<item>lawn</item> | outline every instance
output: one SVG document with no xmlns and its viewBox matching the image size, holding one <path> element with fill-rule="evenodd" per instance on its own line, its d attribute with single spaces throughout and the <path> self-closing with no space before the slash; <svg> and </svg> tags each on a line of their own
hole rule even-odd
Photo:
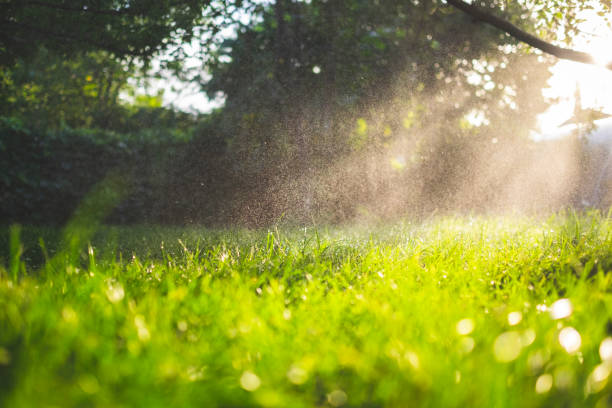
<svg viewBox="0 0 612 408">
<path fill-rule="evenodd" d="M 81 234 L 36 228 L 2 230 L 2 258 L 0 272 L 0 407 L 56 406 L 229 407 L 258 406 L 285 407 L 404 407 L 408 406 L 455 407 L 606 406 L 610 403 L 612 360 L 612 219 L 609 215 L 565 213 L 546 218 L 515 217 L 442 217 L 423 222 L 357 227 L 277 228 L 261 231 L 191 228 L 103 227 Z"/>
</svg>

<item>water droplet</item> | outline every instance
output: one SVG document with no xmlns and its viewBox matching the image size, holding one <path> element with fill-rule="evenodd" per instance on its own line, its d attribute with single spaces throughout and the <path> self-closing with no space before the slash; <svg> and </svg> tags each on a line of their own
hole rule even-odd
<svg viewBox="0 0 612 408">
<path fill-rule="evenodd" d="M 77 324 L 78 322 L 78 316 L 76 312 L 69 306 L 65 306 L 62 310 L 61 314 L 63 319 L 66 323 L 73 324 Z"/>
<path fill-rule="evenodd" d="M 116 303 L 120 301 L 124 298 L 125 294 L 124 289 L 120 283 L 112 280 L 108 280 L 107 283 L 106 295 L 108 299 L 111 303 Z"/>
<path fill-rule="evenodd" d="M 572 314 L 573 310 L 572 304 L 569 299 L 565 298 L 564 299 L 560 299 L 553 303 L 550 308 L 550 312 L 551 318 L 555 320 L 564 318 L 568 317 Z"/>
<path fill-rule="evenodd" d="M 137 334 L 139 339 L 144 342 L 150 340 L 150 333 L 146 325 L 145 318 L 141 315 L 136 315 L 134 319 L 134 323 L 137 329 Z"/>
<path fill-rule="evenodd" d="M 328 397 L 328 401 L 332 406 L 336 407 L 344 405 L 347 401 L 347 395 L 344 391 L 340 390 L 334 390 L 326 397 Z"/>
<path fill-rule="evenodd" d="M 301 385 L 307 381 L 308 375 L 306 371 L 300 367 L 293 364 L 287 373 L 287 377 L 290 382 L 297 385 Z"/>
<path fill-rule="evenodd" d="M 409 351 L 407 352 L 406 352 L 404 356 L 413 368 L 418 370 L 420 367 L 420 361 L 418 356 L 415 352 Z"/>
<path fill-rule="evenodd" d="M 456 325 L 456 330 L 458 334 L 463 335 L 467 335 L 471 333 L 474 329 L 474 323 L 473 319 L 469 318 L 467 318 L 460 320 Z"/>
<path fill-rule="evenodd" d="M 292 319 L 291 318 L 292 315 L 290 310 L 288 309 L 284 309 L 283 314 L 283 318 L 286 320 Z"/>
<path fill-rule="evenodd" d="M 510 313 L 509 313 L 507 317 L 508 323 L 511 327 L 520 323 L 522 319 L 522 313 L 519 311 L 515 311 Z"/>
<path fill-rule="evenodd" d="M 509 331 L 501 334 L 497 337 L 494 343 L 494 354 L 497 361 L 502 362 L 509 362 L 515 360 L 520 354 L 522 347 L 521 337 L 519 333 L 515 331 Z"/>
<path fill-rule="evenodd" d="M 473 350 L 475 346 L 475 342 L 473 338 L 471 337 L 465 337 L 461 339 L 461 342 L 460 346 L 461 350 L 464 354 L 468 354 Z"/>
<path fill-rule="evenodd" d="M 592 374 L 594 380 L 598 382 L 606 381 L 610 374 L 610 368 L 611 367 L 606 364 L 599 364 L 594 370 Z"/>
<path fill-rule="evenodd" d="M 605 361 L 611 361 L 612 359 L 612 338 L 610 337 L 606 337 L 601 343 L 599 349 L 599 354 L 602 360 Z"/>
<path fill-rule="evenodd" d="M 247 391 L 251 392 L 256 390 L 260 387 L 261 381 L 257 375 L 250 371 L 244 371 L 240 379 L 240 383 L 241 387 Z"/>
<path fill-rule="evenodd" d="M 312 72 L 315 74 L 319 74 L 321 72 L 321 68 L 317 65 L 316 65 L 312 68 Z"/>
<path fill-rule="evenodd" d="M 204 378 L 204 368 L 200 368 L 193 366 L 191 366 L 187 368 L 187 370 L 186 375 L 188 380 L 193 382 L 194 381 L 198 381 Z"/>
<path fill-rule="evenodd" d="M 549 392 L 552 387 L 553 383 L 553 376 L 550 374 L 542 374 L 544 375 L 540 375 L 536 381 L 535 388 L 536 393 L 542 394 L 545 393 Z"/>
<path fill-rule="evenodd" d="M 534 342 L 536 338 L 536 334 L 534 330 L 530 328 L 524 330 L 521 335 L 521 343 L 523 347 L 526 347 L 530 345 Z"/>
<path fill-rule="evenodd" d="M 602 390 L 606 384 L 611 370 L 610 366 L 606 363 L 603 363 L 596 366 L 592 373 L 588 377 L 585 389 L 586 393 L 596 393 Z"/>
<path fill-rule="evenodd" d="M 558 339 L 561 346 L 569 353 L 577 352 L 580 347 L 581 343 L 581 337 L 578 331 L 571 327 L 564 327 L 559 333 Z"/>
<path fill-rule="evenodd" d="M 527 363 L 531 374 L 535 374 L 539 372 L 543 368 L 545 364 L 550 358 L 550 352 L 546 349 L 542 349 L 544 350 L 540 350 L 533 352 L 529 355 Z"/>
</svg>

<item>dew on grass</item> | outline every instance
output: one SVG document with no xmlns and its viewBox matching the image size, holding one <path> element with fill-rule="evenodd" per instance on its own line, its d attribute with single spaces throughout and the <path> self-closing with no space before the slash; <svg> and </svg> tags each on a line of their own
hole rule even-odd
<svg viewBox="0 0 612 408">
<path fill-rule="evenodd" d="M 496 360 L 500 362 L 509 362 L 515 360 L 520 354 L 522 348 L 521 335 L 515 331 L 509 331 L 501 334 L 495 340 L 493 349 Z"/>
<path fill-rule="evenodd" d="M 553 303 L 550 308 L 550 314 L 552 319 L 556 320 L 568 317 L 572 314 L 573 310 L 572 304 L 569 299 L 565 298 L 564 299 L 560 299 Z"/>
<path fill-rule="evenodd" d="M 190 366 L 187 370 L 186 375 L 187 379 L 192 382 L 198 381 L 204 378 L 204 369 L 205 368 L 201 367 Z"/>
<path fill-rule="evenodd" d="M 544 366 L 550 358 L 550 351 L 547 349 L 543 349 L 530 353 L 527 359 L 527 365 L 531 374 L 537 374 Z"/>
<path fill-rule="evenodd" d="M 78 323 L 78 316 L 75 310 L 69 306 L 66 306 L 62 308 L 62 318 L 65 322 L 69 324 L 74 325 Z"/>
<path fill-rule="evenodd" d="M 292 311 L 288 309 L 284 309 L 283 312 L 283 318 L 286 320 L 290 320 L 292 315 L 291 312 Z"/>
<path fill-rule="evenodd" d="M 599 383 L 607 380 L 610 375 L 610 366 L 607 364 L 603 363 L 596 366 L 591 375 L 592 376 L 594 381 L 599 382 Z"/>
<path fill-rule="evenodd" d="M 137 334 L 140 341 L 145 342 L 149 340 L 151 336 L 146 324 L 144 317 L 144 316 L 140 315 L 136 315 L 134 319 L 134 325 L 136 326 L 137 330 Z"/>
<path fill-rule="evenodd" d="M 596 393 L 601 391 L 607 383 L 609 375 L 610 377 L 611 366 L 607 363 L 603 363 L 596 366 L 589 376 L 586 383 L 585 390 L 587 394 Z"/>
<path fill-rule="evenodd" d="M 551 390 L 553 383 L 553 376 L 550 374 L 546 373 L 539 376 L 536 381 L 535 388 L 536 393 L 541 394 L 547 393 Z"/>
<path fill-rule="evenodd" d="M 308 377 L 307 373 L 304 369 L 297 365 L 292 365 L 286 374 L 289 381 L 295 385 L 299 385 L 303 384 L 307 381 Z"/>
<path fill-rule="evenodd" d="M 581 343 L 581 337 L 578 331 L 571 327 L 564 327 L 559 333 L 558 338 L 559 342 L 564 349 L 569 353 L 573 353 L 577 351 L 580 347 Z"/>
<path fill-rule="evenodd" d="M 538 350 L 539 351 L 532 352 L 527 359 L 527 366 L 529 367 L 529 371 L 533 374 L 538 373 L 545 365 L 549 358 L 548 351 Z"/>
<path fill-rule="evenodd" d="M 332 406 L 337 407 L 344 405 L 347 401 L 348 398 L 346 393 L 344 391 L 340 390 L 335 390 L 330 393 L 327 396 L 328 401 Z"/>
<path fill-rule="evenodd" d="M 251 392 L 256 390 L 260 387 L 261 383 L 260 379 L 257 375 L 250 371 L 244 371 L 240 378 L 240 383 L 241 387 L 247 391 Z"/>
<path fill-rule="evenodd" d="M 462 353 L 467 354 L 468 354 L 473 351 L 473 350 L 475 346 L 475 342 L 473 338 L 468 336 L 467 336 L 463 338 L 462 337 L 460 344 L 460 349 Z"/>
<path fill-rule="evenodd" d="M 520 323 L 522 319 L 522 313 L 519 311 L 513 311 L 515 312 L 510 312 L 507 317 L 508 323 L 510 326 L 514 326 Z"/>
<path fill-rule="evenodd" d="M 456 326 L 456 330 L 458 334 L 463 335 L 467 335 L 471 333 L 474 329 L 474 323 L 473 319 L 469 318 L 465 318 L 457 322 Z"/>
<path fill-rule="evenodd" d="M 420 367 L 420 360 L 418 356 L 415 352 L 411 351 L 407 351 L 404 355 L 404 357 L 414 369 L 418 370 Z"/>
<path fill-rule="evenodd" d="M 530 345 L 535 341 L 536 337 L 536 333 L 533 329 L 529 328 L 528 328 L 521 333 L 521 343 L 523 347 L 526 347 Z"/>
<path fill-rule="evenodd" d="M 612 337 L 606 337 L 601 343 L 599 349 L 599 354 L 602 360 L 608 362 L 612 361 Z"/>
<path fill-rule="evenodd" d="M 120 283 L 113 280 L 108 280 L 107 283 L 106 295 L 108 299 L 112 303 L 116 303 L 120 301 L 124 298 L 125 294 L 124 288 Z"/>
</svg>

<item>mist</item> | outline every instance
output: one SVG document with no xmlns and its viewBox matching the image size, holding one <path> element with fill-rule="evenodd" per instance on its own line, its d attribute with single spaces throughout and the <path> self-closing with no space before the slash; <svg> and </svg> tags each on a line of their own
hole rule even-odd
<svg viewBox="0 0 612 408">
<path fill-rule="evenodd" d="M 193 30 L 202 38 L 190 37 L 172 43 L 146 71 L 144 61 L 119 59 L 114 54 L 93 52 L 67 57 L 42 48 L 6 72 L 3 130 L 3 220 L 14 222 L 65 224 L 95 185 L 116 172 L 130 182 L 122 199 L 106 220 L 112 223 L 266 227 L 283 223 L 299 225 L 375 222 L 425 218 L 437 214 L 544 214 L 566 208 L 605 208 L 610 205 L 608 151 L 604 145 L 589 142 L 595 117 L 563 138 L 535 142 L 532 137 L 539 115 L 557 101 L 543 95 L 557 59 L 534 51 L 494 28 L 480 24 L 461 11 L 432 2 L 299 2 L 279 0 L 247 11 L 229 8 L 228 15 L 211 20 L 219 24 L 218 31 L 204 25 Z M 163 92 L 146 95 L 134 83 L 173 74 L 212 100 L 224 102 L 208 113 L 182 112 L 163 106 Z M 232 13 L 253 16 L 237 24 Z M 181 58 L 198 52 L 199 66 L 193 56 L 182 65 Z"/>
</svg>

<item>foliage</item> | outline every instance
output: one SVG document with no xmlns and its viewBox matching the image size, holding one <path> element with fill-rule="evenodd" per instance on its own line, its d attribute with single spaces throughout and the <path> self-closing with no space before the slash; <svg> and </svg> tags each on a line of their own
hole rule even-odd
<svg viewBox="0 0 612 408">
<path fill-rule="evenodd" d="M 302 222 L 319 216 L 328 221 L 345 221 L 378 204 L 379 198 L 399 190 L 395 215 L 415 210 L 421 214 L 451 207 L 464 184 L 473 181 L 474 162 L 482 162 L 482 152 L 510 159 L 495 141 L 521 140 L 516 146 L 529 147 L 525 137 L 537 113 L 546 108 L 539 91 L 547 78 L 548 59 L 523 54 L 524 49 L 511 38 L 479 24 L 441 2 L 379 1 L 235 1 L 221 2 L 191 1 L 173 10 L 171 1 L 103 1 L 78 5 L 78 12 L 68 1 L 5 1 L 6 18 L 20 24 L 38 18 L 42 29 L 53 23 L 65 34 L 86 30 L 105 44 L 59 40 L 53 36 L 37 42 L 24 53 L 12 48 L 0 73 L 0 115 L 6 116 L 1 131 L 3 222 L 44 220 L 60 224 L 78 203 L 81 197 L 113 167 L 135 169 L 138 187 L 131 193 L 127 220 L 144 219 L 266 225 L 286 215 Z M 209 96 L 224 94 L 226 105 L 209 115 L 195 116 L 160 107 L 162 94 L 134 97 L 141 91 L 130 85 L 152 73 L 146 59 L 157 53 L 160 67 L 200 81 Z M 488 1 L 485 5 L 499 8 L 499 13 L 528 30 L 541 27 L 539 17 L 519 19 L 531 3 Z M 188 74 L 179 64 L 190 46 L 200 51 L 203 63 Z M 496 183 L 490 183 L 478 197 L 476 209 L 489 200 Z M 120 40 L 131 52 L 116 52 L 105 46 Z M 544 22 L 551 27 L 560 22 L 555 14 Z M 121 92 L 133 95 L 130 102 L 121 101 Z M 26 42 L 36 38 L 34 30 L 22 38 Z M 107 34 L 96 35 L 105 21 Z M 483 119 L 479 125 L 469 121 L 470 116 Z M 237 31 L 234 37 L 225 30 L 229 25 Z"/>
<path fill-rule="evenodd" d="M 210 0 L 90 0 L 75 2 L 68 2 L 61 0 L 10 0 L 2 2 L 2 27 L 0 34 L 1 66 L 11 65 L 18 58 L 28 58 L 41 46 L 53 50 L 61 56 L 70 56 L 86 52 L 104 50 L 119 58 L 134 56 L 148 58 L 160 51 L 191 40 L 195 26 L 203 23 L 203 8 L 208 6 Z"/>
<path fill-rule="evenodd" d="M 226 97 L 224 112 L 232 130 L 228 132 L 234 147 L 257 160 L 258 151 L 269 151 L 303 167 L 329 162 L 330 158 L 370 146 L 388 146 L 390 141 L 404 138 L 415 139 L 425 126 L 430 133 L 455 135 L 461 118 L 473 111 L 483 112 L 491 127 L 500 130 L 499 119 L 523 125 L 512 128 L 503 137 L 523 137 L 536 114 L 545 108 L 538 90 L 546 79 L 546 65 L 529 58 L 529 63 L 521 63 L 513 55 L 498 52 L 502 47 L 515 45 L 511 38 L 500 38 L 493 29 L 465 30 L 471 20 L 461 13 L 426 2 L 418 3 L 390 0 L 373 3 L 349 1 L 303 3 L 279 0 L 249 27 L 243 27 L 235 40 L 227 40 L 220 49 L 215 63 L 210 66 L 212 78 L 205 86 L 210 97 L 222 92 Z M 360 133 L 357 123 L 368 124 Z M 443 114 L 446 121 L 436 120 Z"/>
<path fill-rule="evenodd" d="M 208 231 L 200 229 L 169 229 L 113 228 L 101 230 L 78 260 L 69 262 L 60 270 L 28 267 L 16 279 L 0 268 L 0 397 L 6 406 L 56 405 L 197 406 L 403 406 L 472 406 L 476 407 L 605 406 L 610 399 L 610 269 L 612 265 L 611 219 L 603 216 L 567 214 L 546 221 L 515 218 L 445 218 L 419 225 L 403 224 L 364 229 L 245 231 Z M 36 241 L 24 241 L 25 253 L 35 251 Z"/>
<path fill-rule="evenodd" d="M 217 121 L 217 131 L 227 139 L 228 153 L 237 164 L 241 177 L 250 178 L 245 195 L 265 198 L 280 185 L 290 185 L 287 193 L 280 193 L 269 201 L 289 200 L 282 212 L 304 207 L 304 219 L 310 219 L 316 212 L 318 195 L 329 195 L 353 180 L 339 175 L 334 186 L 327 190 L 319 188 L 320 173 L 329 174 L 338 170 L 335 164 L 353 156 L 357 162 L 377 154 L 382 165 L 398 162 L 403 174 L 388 184 L 395 187 L 413 185 L 419 178 L 424 181 L 417 187 L 432 205 L 424 211 L 432 210 L 452 198 L 453 192 L 461 186 L 456 170 L 468 172 L 475 153 L 494 140 L 511 140 L 523 145 L 538 113 L 546 108 L 540 91 L 548 77 L 549 60 L 516 53 L 522 48 L 510 37 L 501 36 L 494 29 L 472 23 L 470 17 L 435 2 L 412 2 L 391 0 L 372 2 L 348 0 L 299 2 L 279 0 L 262 9 L 260 18 L 240 27 L 236 37 L 221 44 L 209 65 L 212 78 L 203 85 L 210 97 L 223 93 L 226 101 Z M 354 212 L 354 200 L 339 199 L 333 212 L 349 214 Z M 362 181 L 355 187 L 374 198 L 379 194 Z M 479 115 L 485 119 L 477 126 L 466 120 L 471 115 Z M 261 205 L 261 217 L 277 204 L 268 202 Z M 512 13 L 518 13 L 521 6 L 513 3 Z M 300 184 L 300 179 L 314 180 L 311 184 Z M 532 24 L 527 18 L 522 25 Z M 296 198 L 301 193 L 302 203 Z"/>
<path fill-rule="evenodd" d="M 43 128 L 56 128 L 62 124 L 74 127 L 97 127 L 122 113 L 119 104 L 119 94 L 127 85 L 127 78 L 134 73 L 104 52 L 91 53 L 70 59 L 66 59 L 54 52 L 40 47 L 38 54 L 28 61 L 18 60 L 14 66 L 2 69 L 2 100 L 0 104 L 3 115 L 19 117 L 32 127 Z"/>
<path fill-rule="evenodd" d="M 16 118 L 0 118 L 0 200 L 2 207 L 0 214 L 1 223 L 25 221 L 47 224 L 63 223 L 90 189 L 110 172 L 116 170 L 124 172 L 124 176 L 133 176 L 130 192 L 119 220 L 127 221 L 136 216 L 141 220 L 145 218 L 151 201 L 164 195 L 159 189 L 165 186 L 172 173 L 167 169 L 173 156 L 180 156 L 192 137 L 192 130 L 169 129 L 160 127 L 144 128 L 132 133 L 121 133 L 96 129 L 78 129 L 64 128 L 60 130 L 43 131 L 26 127 Z M 155 123 L 163 124 L 162 117 L 155 117 Z"/>
<path fill-rule="evenodd" d="M 13 67 L 0 70 L 0 115 L 16 118 L 25 123 L 28 127 L 42 131 L 61 128 L 62 127 L 104 129 L 126 133 L 135 132 L 144 128 L 174 128 L 183 132 L 194 125 L 195 119 L 192 115 L 161 107 L 162 95 L 138 95 L 134 85 L 128 83 L 128 79 L 135 80 L 143 75 L 135 65 L 120 62 L 106 52 L 92 52 L 67 59 L 60 56 L 54 51 L 40 48 L 36 56 L 29 60 L 18 60 Z M 126 102 L 121 99 L 122 92 L 132 97 L 133 101 Z"/>
</svg>

